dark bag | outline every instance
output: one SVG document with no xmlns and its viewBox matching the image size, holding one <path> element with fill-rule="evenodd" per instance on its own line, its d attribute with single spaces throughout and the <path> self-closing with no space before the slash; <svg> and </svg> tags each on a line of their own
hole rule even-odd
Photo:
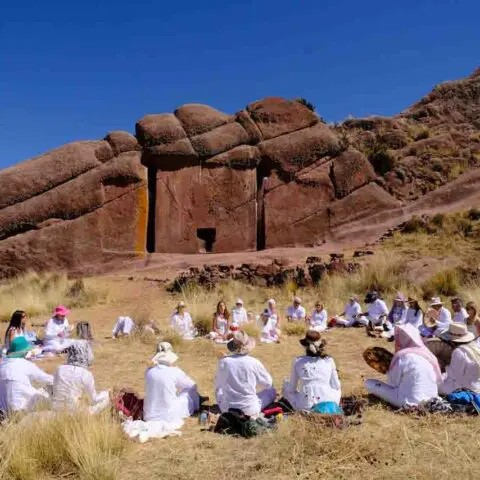
<svg viewBox="0 0 480 480">
<path fill-rule="evenodd" d="M 227 412 L 225 412 L 220 415 L 214 428 L 215 433 L 241 436 L 245 438 L 250 438 L 265 433 L 273 428 L 273 425 L 261 419 L 253 419 L 237 409 L 231 409 Z"/>
<path fill-rule="evenodd" d="M 93 340 L 91 329 L 89 322 L 79 322 L 76 326 L 76 331 L 78 338 L 89 341 Z"/>
</svg>

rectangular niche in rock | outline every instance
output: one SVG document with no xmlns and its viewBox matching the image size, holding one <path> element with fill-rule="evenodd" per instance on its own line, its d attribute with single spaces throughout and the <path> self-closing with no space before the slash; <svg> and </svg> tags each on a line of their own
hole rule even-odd
<svg viewBox="0 0 480 480">
<path fill-rule="evenodd" d="M 216 240 L 216 228 L 198 228 L 197 231 L 197 236 L 199 247 L 199 253 L 209 253 L 213 252 L 213 248 Z"/>
</svg>

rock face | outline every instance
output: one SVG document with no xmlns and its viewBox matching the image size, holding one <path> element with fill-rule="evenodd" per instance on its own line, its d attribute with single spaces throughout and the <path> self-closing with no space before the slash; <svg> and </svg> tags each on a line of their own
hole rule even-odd
<svg viewBox="0 0 480 480">
<path fill-rule="evenodd" d="M 173 113 L 148 115 L 137 122 L 134 136 L 127 132 L 111 131 L 103 140 L 72 143 L 0 172 L 0 278 L 28 270 L 88 270 L 90 265 L 143 255 L 147 252 L 175 253 L 230 252 L 287 246 L 315 246 L 325 242 L 348 238 L 349 225 L 355 223 L 356 232 L 362 232 L 362 222 L 387 218 L 390 211 L 402 209 L 434 189 L 453 180 L 462 172 L 480 166 L 480 70 L 465 79 L 440 85 L 418 103 L 393 118 L 376 117 L 348 120 L 339 126 L 329 127 L 303 103 L 274 97 L 254 102 L 232 116 L 205 105 L 190 104 L 180 107 Z"/>
</svg>

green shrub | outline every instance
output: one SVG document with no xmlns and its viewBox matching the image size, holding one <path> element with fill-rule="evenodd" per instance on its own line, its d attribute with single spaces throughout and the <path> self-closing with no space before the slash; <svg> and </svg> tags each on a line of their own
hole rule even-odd
<svg viewBox="0 0 480 480">
<path fill-rule="evenodd" d="M 473 221 L 479 221 L 480 219 L 480 209 L 475 208 L 471 208 L 468 212 L 467 214 L 467 218 Z"/>
<path fill-rule="evenodd" d="M 300 97 L 295 100 L 295 101 L 303 105 L 313 112 L 315 112 L 315 108 L 314 104 L 310 102 L 304 98 L 302 97 Z"/>
<path fill-rule="evenodd" d="M 421 232 L 425 231 L 426 223 L 421 217 L 417 216 L 412 216 L 410 219 L 405 222 L 401 230 L 405 233 L 414 233 Z"/>
<path fill-rule="evenodd" d="M 445 223 L 446 217 L 444 214 L 440 213 L 438 213 L 432 217 L 432 222 L 435 226 L 439 227 L 443 227 Z"/>
</svg>

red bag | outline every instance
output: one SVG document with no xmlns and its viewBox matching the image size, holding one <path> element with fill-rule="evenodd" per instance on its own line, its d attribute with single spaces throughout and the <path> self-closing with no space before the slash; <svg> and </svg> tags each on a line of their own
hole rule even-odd
<svg viewBox="0 0 480 480">
<path fill-rule="evenodd" d="M 138 396 L 138 395 L 135 391 L 126 388 L 121 390 L 118 394 L 113 400 L 113 406 L 116 411 L 121 413 L 127 417 L 130 417 L 134 420 L 143 420 L 143 408 L 144 400 Z"/>
</svg>

